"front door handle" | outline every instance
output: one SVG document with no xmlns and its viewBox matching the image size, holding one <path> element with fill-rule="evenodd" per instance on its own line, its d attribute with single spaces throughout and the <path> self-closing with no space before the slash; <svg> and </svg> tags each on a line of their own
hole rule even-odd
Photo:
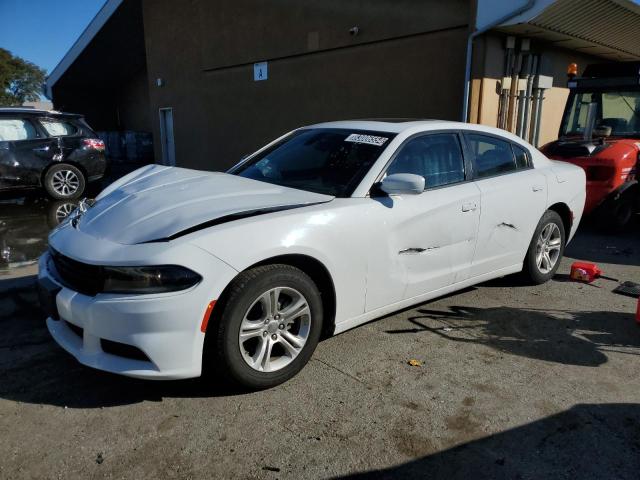
<svg viewBox="0 0 640 480">
<path fill-rule="evenodd" d="M 462 210 L 463 212 L 474 211 L 477 209 L 477 204 L 472 202 L 468 202 L 470 203 L 466 203 L 462 204 Z"/>
<path fill-rule="evenodd" d="M 538 192 L 543 190 L 544 188 L 543 186 L 536 185 L 532 186 L 532 192 Z"/>
<path fill-rule="evenodd" d="M 50 150 L 50 146 L 44 146 L 42 147 L 38 147 L 33 149 L 34 152 L 40 152 L 45 153 L 49 151 Z"/>
</svg>

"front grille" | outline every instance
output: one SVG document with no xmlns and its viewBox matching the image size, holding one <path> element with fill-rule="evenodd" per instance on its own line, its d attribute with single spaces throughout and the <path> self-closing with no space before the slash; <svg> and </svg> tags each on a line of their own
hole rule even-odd
<svg viewBox="0 0 640 480">
<path fill-rule="evenodd" d="M 101 290 L 103 283 L 102 267 L 95 265 L 86 264 L 72 259 L 63 255 L 52 248 L 49 249 L 53 264 L 57 273 L 58 278 L 66 287 L 86 295 L 94 296 Z"/>
</svg>

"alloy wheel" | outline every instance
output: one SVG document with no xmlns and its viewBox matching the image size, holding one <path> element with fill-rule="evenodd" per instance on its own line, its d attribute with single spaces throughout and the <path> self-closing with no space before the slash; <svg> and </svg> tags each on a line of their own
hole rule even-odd
<svg viewBox="0 0 640 480">
<path fill-rule="evenodd" d="M 541 231 L 536 244 L 536 261 L 537 267 L 542 274 L 547 274 L 552 271 L 559 259 L 562 243 L 562 238 L 560 230 L 557 224 L 553 223 L 548 223 Z"/>
<path fill-rule="evenodd" d="M 61 222 L 72 212 L 78 207 L 75 203 L 67 202 L 61 204 L 56 208 L 55 213 L 56 221 L 58 225 Z"/>
<path fill-rule="evenodd" d="M 245 314 L 240 326 L 239 337 L 239 346 L 244 361 L 253 369 L 262 372 L 272 372 L 282 369 L 291 363 L 301 352 L 309 337 L 312 321 L 310 308 L 307 299 L 298 291 L 289 287 L 277 287 L 264 292 L 254 301 Z"/>
<path fill-rule="evenodd" d="M 52 189 L 58 194 L 65 197 L 70 196 L 76 193 L 80 185 L 80 181 L 76 173 L 71 170 L 62 169 L 55 172 L 52 177 Z"/>
</svg>

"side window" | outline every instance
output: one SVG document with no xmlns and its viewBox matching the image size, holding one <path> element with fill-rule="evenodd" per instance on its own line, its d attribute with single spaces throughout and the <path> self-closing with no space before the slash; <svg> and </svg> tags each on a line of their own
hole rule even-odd
<svg viewBox="0 0 640 480">
<path fill-rule="evenodd" d="M 26 140 L 38 138 L 37 132 L 33 124 L 29 120 L 23 119 L 0 118 L 0 141 L 13 141 Z"/>
<path fill-rule="evenodd" d="M 467 138 L 469 146 L 475 157 L 476 172 L 478 178 L 482 178 L 501 174 L 516 170 L 516 164 L 514 154 L 512 150 L 510 142 L 498 139 L 494 137 L 476 134 L 467 134 Z"/>
<path fill-rule="evenodd" d="M 41 124 L 47 132 L 49 136 L 55 137 L 66 136 L 74 135 L 78 130 L 72 123 L 65 121 L 53 119 L 39 119 Z"/>
<path fill-rule="evenodd" d="M 512 144 L 513 151 L 515 156 L 516 168 L 519 169 L 525 169 L 531 166 L 530 157 L 528 151 L 518 145 Z"/>
<path fill-rule="evenodd" d="M 464 161 L 459 140 L 456 134 L 447 133 L 445 134 L 429 134 L 414 139 L 405 144 L 387 170 L 387 174 L 402 173 L 411 173 L 423 176 L 425 180 L 426 189 L 460 182 L 465 179 Z"/>
</svg>

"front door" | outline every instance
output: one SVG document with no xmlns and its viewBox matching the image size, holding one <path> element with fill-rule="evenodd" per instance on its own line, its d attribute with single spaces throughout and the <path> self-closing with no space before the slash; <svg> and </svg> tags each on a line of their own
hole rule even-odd
<svg viewBox="0 0 640 480">
<path fill-rule="evenodd" d="M 380 227 L 389 241 L 381 247 L 381 252 L 372 251 L 367 286 L 367 312 L 400 301 L 436 291 L 468 278 L 474 251 L 480 213 L 480 193 L 476 184 L 467 178 L 459 135 L 454 132 L 425 134 L 408 140 L 398 151 L 387 170 L 386 174 L 401 173 L 411 173 L 424 176 L 426 185 L 425 192 L 415 195 L 374 196 L 372 200 L 376 211 L 375 218 L 381 218 Z"/>
</svg>

